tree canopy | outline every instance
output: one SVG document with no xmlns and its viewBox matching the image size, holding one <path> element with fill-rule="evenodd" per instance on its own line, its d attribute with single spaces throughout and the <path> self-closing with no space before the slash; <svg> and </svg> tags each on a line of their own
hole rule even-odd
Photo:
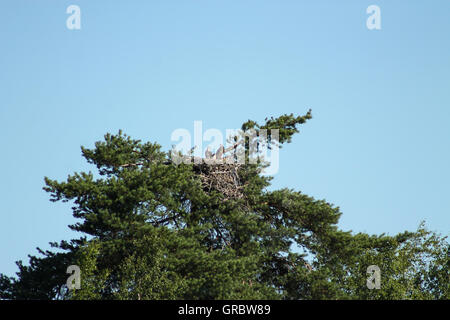
<svg viewBox="0 0 450 320">
<path fill-rule="evenodd" d="M 406 231 L 396 235 L 371 235 L 340 230 L 337 225 L 341 214 L 340 209 L 324 200 L 318 200 L 293 189 L 269 190 L 271 178 L 261 174 L 262 163 L 246 163 L 237 169 L 244 197 L 226 199 L 220 191 L 205 188 L 193 163 L 172 163 L 170 152 L 163 151 L 157 143 L 138 141 L 120 131 L 116 134 L 107 133 L 92 149 L 81 147 L 82 155 L 88 163 L 95 165 L 97 173 L 83 172 L 69 175 L 66 181 L 58 181 L 45 177 L 44 190 L 48 192 L 51 200 L 73 203 L 72 214 L 78 221 L 68 228 L 80 232 L 80 238 L 50 244 L 55 250 L 39 251 L 37 256 L 30 256 L 28 265 L 18 262 L 17 278 L 0 275 L 0 299 L 6 299 L 449 299 L 449 245 L 445 237 L 428 230 L 423 223 L 413 232 Z M 242 125 L 242 130 L 279 129 L 279 145 L 290 143 L 302 124 L 312 117 L 310 112 L 302 116 L 286 115 L 265 120 L 262 124 L 249 120 Z M 81 288 L 69 291 L 66 285 L 68 265 L 79 265 L 81 272 Z M 369 290 L 367 286 L 367 267 L 377 265 L 381 272 L 381 288 Z"/>
</svg>

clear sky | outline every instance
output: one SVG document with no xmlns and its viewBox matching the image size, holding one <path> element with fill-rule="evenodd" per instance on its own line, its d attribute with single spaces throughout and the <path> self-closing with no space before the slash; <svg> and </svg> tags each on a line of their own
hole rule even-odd
<svg viewBox="0 0 450 320">
<path fill-rule="evenodd" d="M 61 181 L 76 171 L 94 170 L 81 157 L 80 146 L 92 147 L 106 132 L 116 133 L 120 129 L 134 138 L 160 142 L 166 150 L 172 145 L 171 133 L 180 127 L 193 131 L 194 120 L 203 120 L 203 128 L 235 129 L 248 119 L 258 120 L 287 113 L 303 114 L 311 107 L 314 117 L 280 154 L 280 169 L 273 181 L 274 188 L 289 187 L 340 206 L 343 215 L 339 225 L 342 229 L 379 234 L 414 230 L 423 219 L 432 230 L 447 234 L 450 229 L 450 0 L 349 1 L 201 0 L 121 1 L 1 0 L 0 5 L 0 125 L 2 129 L 0 168 L 0 271 L 12 276 L 17 269 L 14 261 L 36 253 L 35 247 L 48 248 L 48 242 L 78 237 L 66 227 L 74 222 L 69 204 L 53 203 L 42 189 L 44 175 Z M 68 30 L 66 8 L 73 3 L 81 8 L 81 30 Z M 381 8 L 381 30 L 368 30 L 366 8 L 373 3 Z"/>
</svg>

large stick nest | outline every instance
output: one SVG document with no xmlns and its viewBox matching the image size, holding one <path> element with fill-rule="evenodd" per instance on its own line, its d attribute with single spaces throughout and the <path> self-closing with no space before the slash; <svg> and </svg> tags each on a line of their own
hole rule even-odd
<svg viewBox="0 0 450 320">
<path fill-rule="evenodd" d="M 241 181 L 239 174 L 239 170 L 242 164 L 235 163 L 209 164 L 203 162 L 198 164 L 194 164 L 194 172 L 199 176 L 203 189 L 207 192 L 216 191 L 222 194 L 226 200 L 235 199 L 240 199 L 244 197 L 243 190 L 244 186 Z"/>
</svg>

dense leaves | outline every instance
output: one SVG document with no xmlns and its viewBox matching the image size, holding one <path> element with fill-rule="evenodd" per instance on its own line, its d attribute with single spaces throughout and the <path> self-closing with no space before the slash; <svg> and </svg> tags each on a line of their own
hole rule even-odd
<svg viewBox="0 0 450 320">
<path fill-rule="evenodd" d="M 68 227 L 83 234 L 82 238 L 53 245 L 57 252 L 40 251 L 40 257 L 31 256 L 28 267 L 18 261 L 17 279 L 0 275 L 0 298 L 7 299 L 449 299 L 449 245 L 446 238 L 426 230 L 422 223 L 416 232 L 405 232 L 395 236 L 356 234 L 336 227 L 341 214 L 339 208 L 291 189 L 269 190 L 270 178 L 260 175 L 262 164 L 245 164 L 238 172 L 245 186 L 243 199 L 225 200 L 219 192 L 204 190 L 191 164 L 173 164 L 169 152 L 163 152 L 158 144 L 140 142 L 120 132 L 116 135 L 108 134 L 91 149 L 82 147 L 83 157 L 97 168 L 97 173 L 75 173 L 62 182 L 45 178 L 45 189 L 50 195 L 50 201 L 73 202 L 73 215 L 79 222 Z M 310 112 L 303 116 L 286 115 L 268 119 L 262 125 L 250 120 L 243 124 L 242 130 L 279 129 L 279 144 L 289 143 L 301 124 L 312 118 Z M 66 285 L 66 267 L 77 264 L 81 270 L 81 289 L 69 291 Z M 378 265 L 381 271 L 381 289 L 369 290 L 366 285 L 369 265 Z"/>
</svg>

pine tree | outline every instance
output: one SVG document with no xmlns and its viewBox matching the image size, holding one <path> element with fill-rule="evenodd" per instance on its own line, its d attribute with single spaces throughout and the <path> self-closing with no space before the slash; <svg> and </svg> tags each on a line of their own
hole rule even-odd
<svg viewBox="0 0 450 320">
<path fill-rule="evenodd" d="M 51 244 L 59 253 L 39 250 L 41 257 L 30 256 L 29 267 L 18 261 L 17 279 L 0 275 L 0 298 L 5 299 L 449 299 L 449 245 L 446 238 L 426 230 L 422 224 L 416 232 L 405 232 L 394 236 L 358 234 L 340 230 L 337 226 L 341 213 L 338 207 L 291 189 L 269 191 L 271 178 L 261 175 L 262 163 L 247 163 L 237 168 L 242 197 L 227 197 L 217 189 L 206 188 L 194 163 L 173 163 L 170 152 L 163 152 L 159 144 L 134 140 L 119 130 L 118 134 L 106 134 L 103 141 L 96 142 L 94 150 L 82 147 L 82 156 L 97 168 L 97 173 L 75 173 L 62 182 L 46 178 L 44 190 L 49 193 L 52 201 L 73 202 L 73 216 L 80 220 L 69 228 L 83 234 L 80 238 Z M 243 130 L 279 129 L 278 145 L 291 142 L 293 135 L 299 132 L 299 127 L 312 117 L 310 112 L 302 116 L 287 115 L 268 119 L 262 124 L 249 120 L 242 125 Z M 66 286 L 66 267 L 77 264 L 81 269 L 81 289 L 69 291 Z M 369 290 L 366 285 L 368 265 L 377 265 L 381 268 L 382 284 L 380 290 Z M 248 140 L 243 145 L 247 159 L 252 141 Z"/>
</svg>

